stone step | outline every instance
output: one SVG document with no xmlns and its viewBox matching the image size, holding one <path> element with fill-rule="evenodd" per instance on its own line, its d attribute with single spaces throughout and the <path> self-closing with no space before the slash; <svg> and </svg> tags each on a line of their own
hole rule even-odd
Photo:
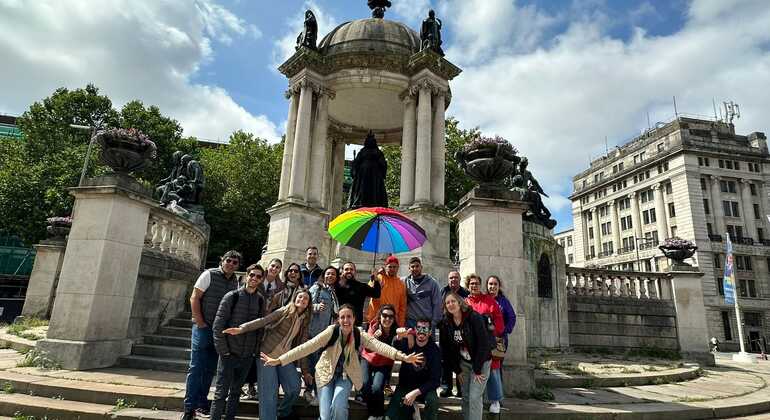
<svg viewBox="0 0 770 420">
<path fill-rule="evenodd" d="M 191 328 L 164 326 L 158 329 L 158 334 L 162 335 L 180 337 L 184 337 L 191 338 Z"/>
<path fill-rule="evenodd" d="M 138 344 L 133 346 L 132 355 L 183 360 L 189 360 L 191 351 L 189 347 L 171 346 L 144 344 Z"/>
<path fill-rule="evenodd" d="M 177 315 L 177 318 L 190 319 L 192 319 L 192 313 L 188 311 L 184 312 L 182 312 Z"/>
<path fill-rule="evenodd" d="M 168 321 L 167 326 L 176 327 L 181 327 L 189 329 L 191 329 L 192 325 L 193 324 L 191 319 L 189 318 L 173 318 Z"/>
<path fill-rule="evenodd" d="M 152 370 L 175 372 L 186 372 L 189 364 L 189 360 L 168 358 L 154 357 L 136 355 L 122 356 L 118 361 L 118 366 L 128 368 Z"/>
<path fill-rule="evenodd" d="M 129 420 L 152 419 L 164 420 L 179 419 L 180 412 L 173 411 L 164 411 L 141 408 L 126 408 L 118 410 L 116 405 L 98 404 L 41 397 L 22 394 L 0 394 L 0 415 L 13 416 L 18 419 L 23 417 L 32 416 L 36 418 L 92 420 L 101 420 L 105 418 L 110 418 L 122 420 Z"/>
<path fill-rule="evenodd" d="M 144 338 L 144 344 L 166 346 L 170 347 L 174 347 L 191 348 L 191 337 L 182 337 L 159 335 L 145 335 Z"/>
</svg>

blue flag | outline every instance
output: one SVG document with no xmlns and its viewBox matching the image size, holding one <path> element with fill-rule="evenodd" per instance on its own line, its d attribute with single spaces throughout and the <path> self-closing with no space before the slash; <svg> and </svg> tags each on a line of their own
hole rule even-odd
<svg viewBox="0 0 770 420">
<path fill-rule="evenodd" d="M 726 257 L 723 281 L 723 285 L 725 300 L 725 304 L 735 304 L 735 275 L 733 261 L 732 244 L 728 235 L 727 234 L 726 251 Z"/>
</svg>

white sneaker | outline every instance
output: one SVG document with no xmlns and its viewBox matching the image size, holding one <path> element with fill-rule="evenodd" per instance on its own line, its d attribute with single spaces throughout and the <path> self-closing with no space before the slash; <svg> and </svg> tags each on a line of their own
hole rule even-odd
<svg viewBox="0 0 770 420">
<path fill-rule="evenodd" d="M 498 401 L 494 401 L 490 404 L 489 411 L 489 412 L 493 414 L 497 414 L 500 413 L 500 402 Z"/>
<path fill-rule="evenodd" d="M 421 420 L 420 410 L 418 406 L 415 405 L 414 407 L 413 420 Z"/>
<path fill-rule="evenodd" d="M 310 400 L 310 405 L 313 406 L 319 406 L 319 403 L 318 398 L 314 393 L 314 395 L 311 401 Z"/>
<path fill-rule="evenodd" d="M 305 389 L 303 392 L 302 397 L 307 401 L 305 402 L 310 403 L 313 399 L 312 391 L 309 389 Z"/>
</svg>

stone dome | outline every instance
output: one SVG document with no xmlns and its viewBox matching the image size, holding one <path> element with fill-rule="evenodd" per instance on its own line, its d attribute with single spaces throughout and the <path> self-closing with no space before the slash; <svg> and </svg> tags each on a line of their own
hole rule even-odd
<svg viewBox="0 0 770 420">
<path fill-rule="evenodd" d="M 322 39 L 319 45 L 319 50 L 326 56 L 339 54 L 376 51 L 410 56 L 420 50 L 420 37 L 416 32 L 404 24 L 389 20 L 374 18 L 367 18 L 343 23 L 334 29 Z"/>
</svg>

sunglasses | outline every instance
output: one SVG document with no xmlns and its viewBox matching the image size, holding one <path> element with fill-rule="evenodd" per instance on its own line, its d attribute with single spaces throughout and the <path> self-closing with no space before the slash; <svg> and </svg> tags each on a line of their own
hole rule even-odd
<svg viewBox="0 0 770 420">
<path fill-rule="evenodd" d="M 295 269 L 291 268 L 293 269 L 289 269 L 288 268 L 287 273 L 299 273 L 299 270 L 297 269 Z"/>
<path fill-rule="evenodd" d="M 394 314 L 388 313 L 382 313 L 381 316 L 383 318 L 390 319 L 394 319 Z"/>
<path fill-rule="evenodd" d="M 419 326 L 415 328 L 417 334 L 425 334 L 427 335 L 431 333 L 431 328 L 426 326 Z"/>
<path fill-rule="evenodd" d="M 263 275 L 261 274 L 254 273 L 250 273 L 248 274 L 249 278 L 258 278 L 258 279 L 263 277 Z"/>
</svg>

